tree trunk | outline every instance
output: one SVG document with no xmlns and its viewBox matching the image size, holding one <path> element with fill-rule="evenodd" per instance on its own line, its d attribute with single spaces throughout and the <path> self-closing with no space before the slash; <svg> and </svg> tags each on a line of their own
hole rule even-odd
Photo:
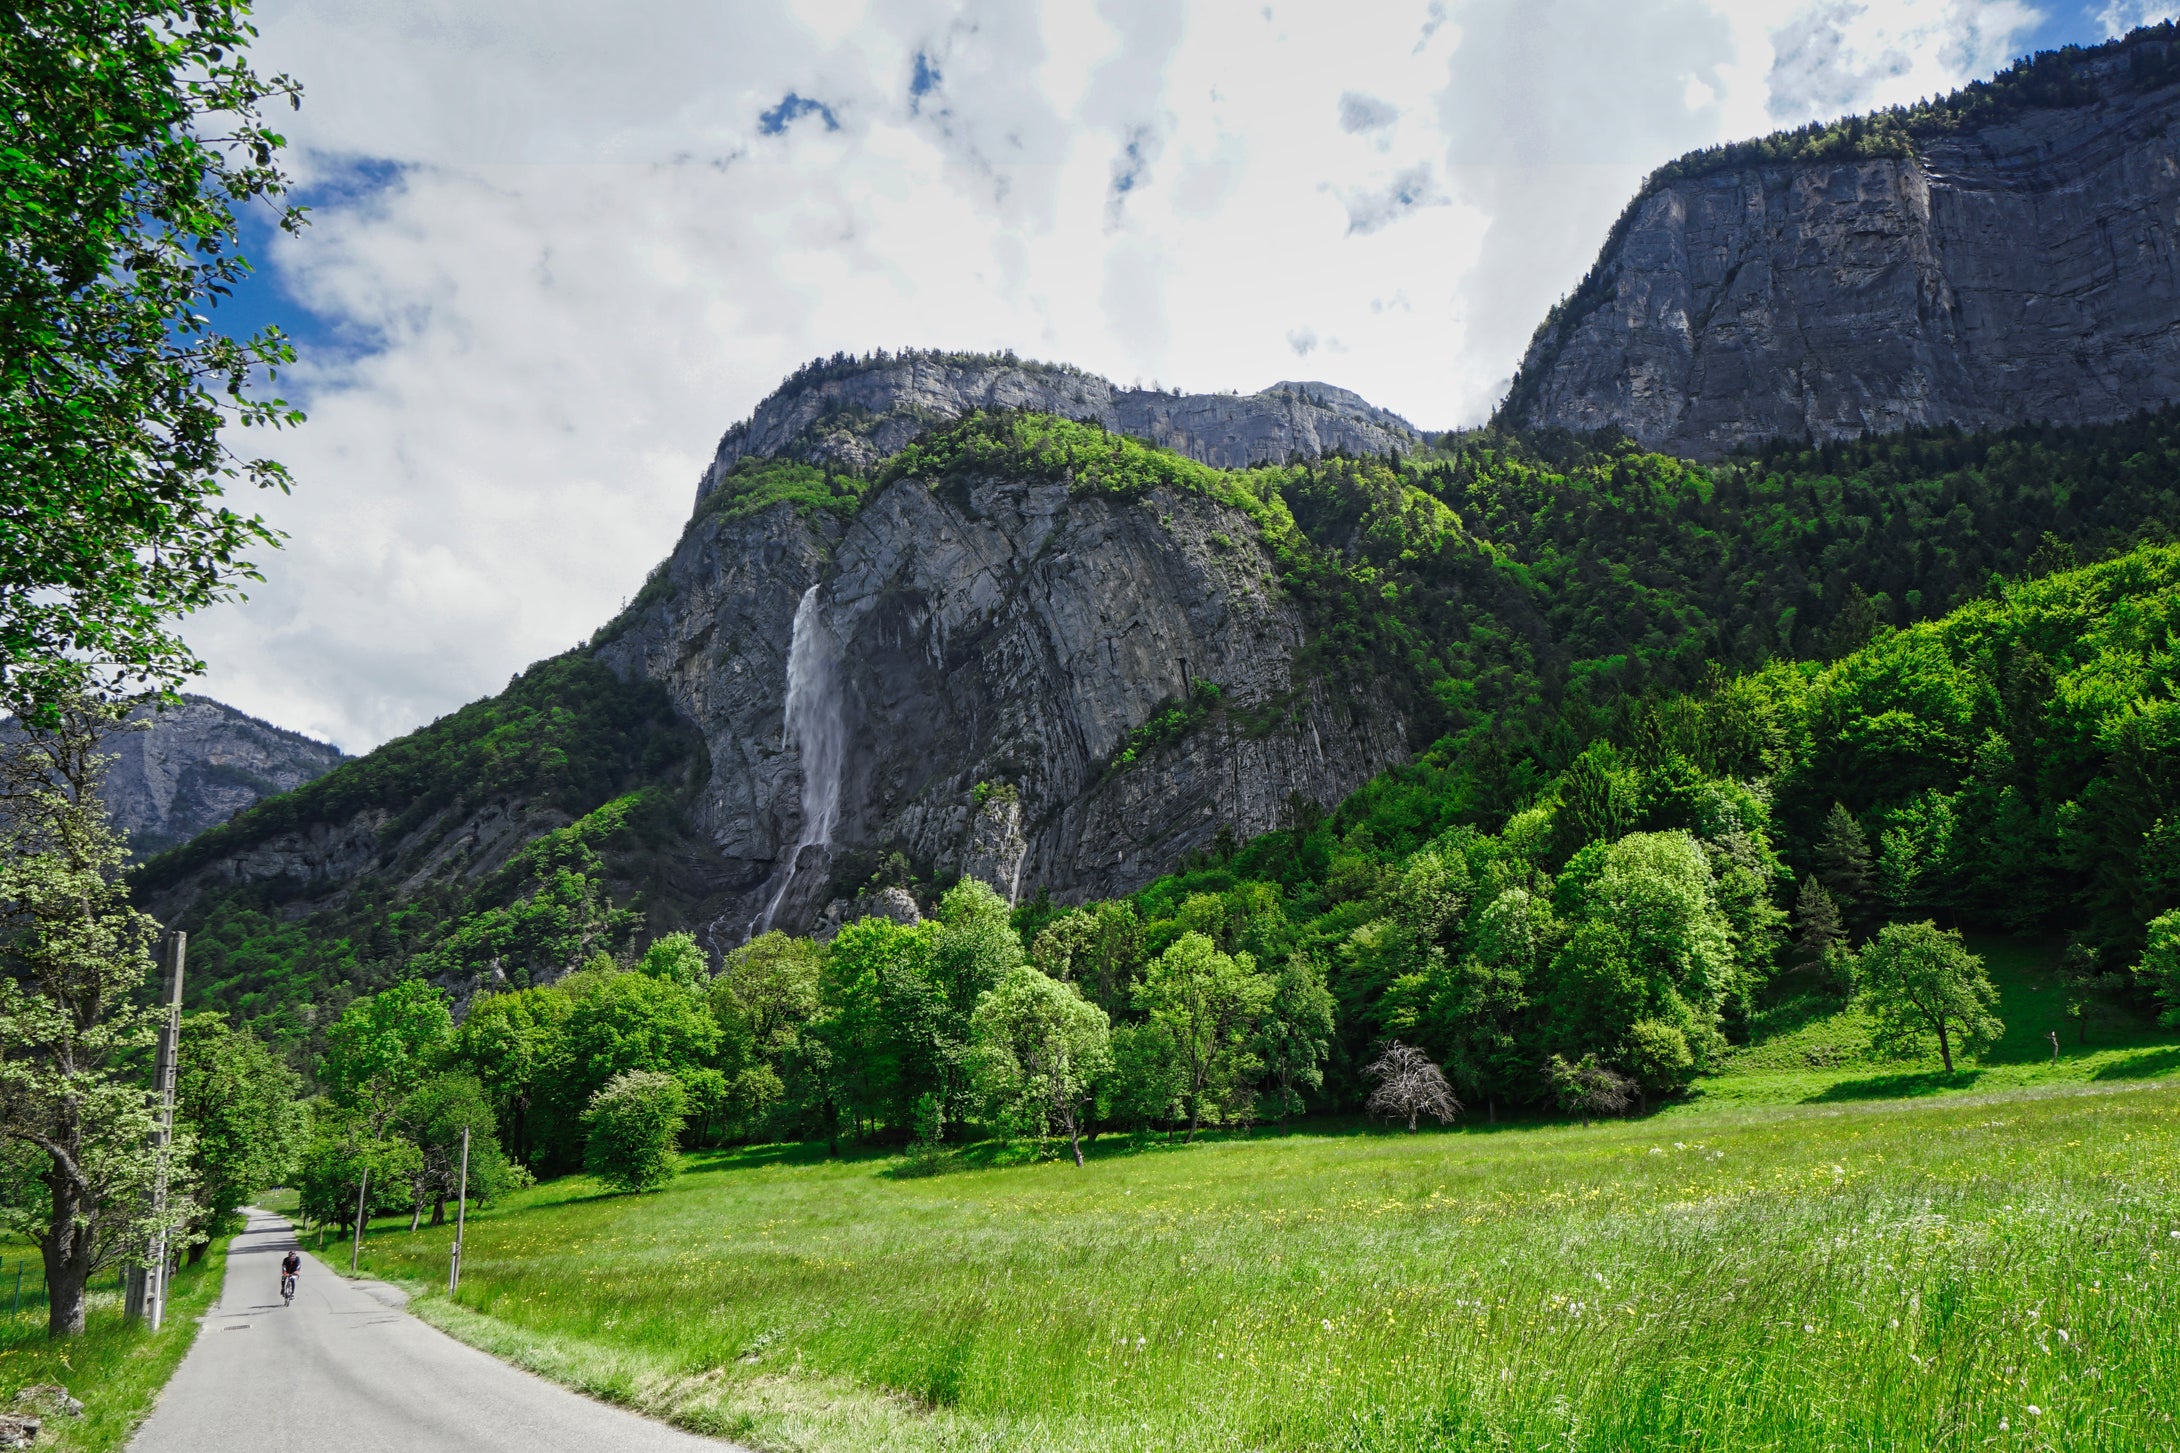
<svg viewBox="0 0 2180 1453">
<path fill-rule="evenodd" d="M 435 1228 L 445 1225 L 446 1197 L 442 1194 L 435 1199 L 433 1212 L 430 1223 L 431 1227 Z"/>
<path fill-rule="evenodd" d="M 76 1221 L 79 1204 L 75 1186 L 55 1164 L 48 1174 L 53 1214 L 41 1250 L 47 1281 L 49 1338 L 76 1337 L 85 1331 L 86 1295 L 90 1272 L 90 1229 Z"/>
<path fill-rule="evenodd" d="M 1080 1168 L 1084 1167 L 1085 1161 L 1081 1145 L 1079 1132 L 1071 1125 L 1070 1132 L 1071 1147 L 1076 1165 Z"/>
<path fill-rule="evenodd" d="M 1945 1070 L 1948 1074 L 1952 1073 L 1954 1068 L 1950 1050 L 1949 1037 L 1946 1023 L 1941 1018 L 1937 1026 L 1942 1058 Z"/>
<path fill-rule="evenodd" d="M 192 1243 L 189 1247 L 186 1254 L 187 1264 L 193 1267 L 201 1264 L 208 1251 L 210 1242 L 209 1238 Z"/>
<path fill-rule="evenodd" d="M 412 1234 L 421 1225 L 422 1210 L 422 1201 L 412 1203 L 412 1221 L 409 1229 Z"/>
</svg>

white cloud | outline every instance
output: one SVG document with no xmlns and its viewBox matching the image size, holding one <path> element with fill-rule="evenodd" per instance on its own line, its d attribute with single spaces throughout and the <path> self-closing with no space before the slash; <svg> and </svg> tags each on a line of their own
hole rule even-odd
<svg viewBox="0 0 2180 1453">
<path fill-rule="evenodd" d="M 1906 100 L 1999 64 L 2030 21 L 2019 3 L 1703 0 L 1464 0 L 1182 8 L 1159 0 L 736 4 L 268 0 L 260 60 L 303 78 L 309 97 L 288 128 L 317 209 L 311 230 L 272 251 L 275 276 L 363 351 L 322 350 L 296 378 L 312 421 L 276 443 L 299 487 L 267 512 L 294 537 L 250 602 L 192 623 L 214 695 L 359 750 L 499 686 L 514 669 L 587 636 L 671 546 L 715 439 L 797 364 L 817 354 L 914 345 L 1005 348 L 1192 389 L 1255 388 L 1292 373 L 1296 359 L 1429 427 L 1472 421 L 1489 411 L 1541 311 L 1575 282 L 1641 174 L 1677 152 L 1843 106 Z"/>
<path fill-rule="evenodd" d="M 1355 91 L 1341 93 L 1338 104 L 1341 130 L 1351 133 L 1362 133 L 1390 127 L 1400 116 L 1400 109 L 1388 103 Z"/>
<path fill-rule="evenodd" d="M 2000 69 L 2016 54 L 2016 41 L 2042 18 L 2032 7 L 2013 0 L 1968 5 L 1959 0 L 1896 0 L 1883 6 L 1859 0 L 1823 0 L 1786 19 L 1774 32 L 1769 111 L 1784 123 L 1830 117 L 1913 100 L 1951 89 L 1964 79 Z"/>
<path fill-rule="evenodd" d="M 2165 3 L 2161 0 L 2109 0 L 2098 12 L 2096 18 L 2104 28 L 2106 38 L 2117 38 L 2138 27 L 2155 24 L 2180 16 L 2180 5 Z"/>
</svg>

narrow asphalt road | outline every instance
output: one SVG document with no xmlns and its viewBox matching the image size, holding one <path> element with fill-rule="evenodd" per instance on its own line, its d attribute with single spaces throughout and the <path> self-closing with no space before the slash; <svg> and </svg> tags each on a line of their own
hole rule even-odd
<svg viewBox="0 0 2180 1453">
<path fill-rule="evenodd" d="M 132 1453 L 269 1453 L 557 1453 L 729 1453 L 733 1445 L 694 1436 L 581 1397 L 458 1342 L 401 1310 L 402 1294 L 383 1285 L 346 1281 L 306 1254 L 294 1305 L 284 1307 L 278 1294 L 279 1257 L 298 1242 L 287 1220 L 255 1210 L 231 1249 L 222 1296 L 156 1408 L 130 1445 Z"/>
</svg>

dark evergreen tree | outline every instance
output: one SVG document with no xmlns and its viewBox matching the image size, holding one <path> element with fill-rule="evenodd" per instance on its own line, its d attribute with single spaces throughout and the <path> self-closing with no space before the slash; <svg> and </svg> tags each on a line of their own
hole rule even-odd
<svg viewBox="0 0 2180 1453">
<path fill-rule="evenodd" d="M 1794 956 L 1797 966 L 1818 978 L 1831 979 L 1837 950 L 1845 944 L 1847 933 L 1838 905 L 1813 873 L 1804 879 L 1793 914 Z"/>
<path fill-rule="evenodd" d="M 1842 803 L 1834 802 L 1814 849 L 1817 876 L 1849 925 L 1866 930 L 1876 899 L 1872 861 L 1864 831 Z"/>
</svg>

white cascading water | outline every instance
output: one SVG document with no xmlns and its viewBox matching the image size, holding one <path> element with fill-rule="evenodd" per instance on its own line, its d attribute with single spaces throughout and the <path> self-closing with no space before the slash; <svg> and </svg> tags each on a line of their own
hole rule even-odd
<svg viewBox="0 0 2180 1453">
<path fill-rule="evenodd" d="M 801 768 L 801 826 L 782 879 L 759 919 L 752 926 L 752 934 L 770 930 L 776 911 L 792 885 L 803 851 L 810 846 L 829 848 L 838 817 L 844 750 L 844 731 L 838 651 L 821 614 L 818 585 L 813 584 L 802 596 L 794 616 L 788 658 L 782 746 L 796 748 Z"/>
</svg>

